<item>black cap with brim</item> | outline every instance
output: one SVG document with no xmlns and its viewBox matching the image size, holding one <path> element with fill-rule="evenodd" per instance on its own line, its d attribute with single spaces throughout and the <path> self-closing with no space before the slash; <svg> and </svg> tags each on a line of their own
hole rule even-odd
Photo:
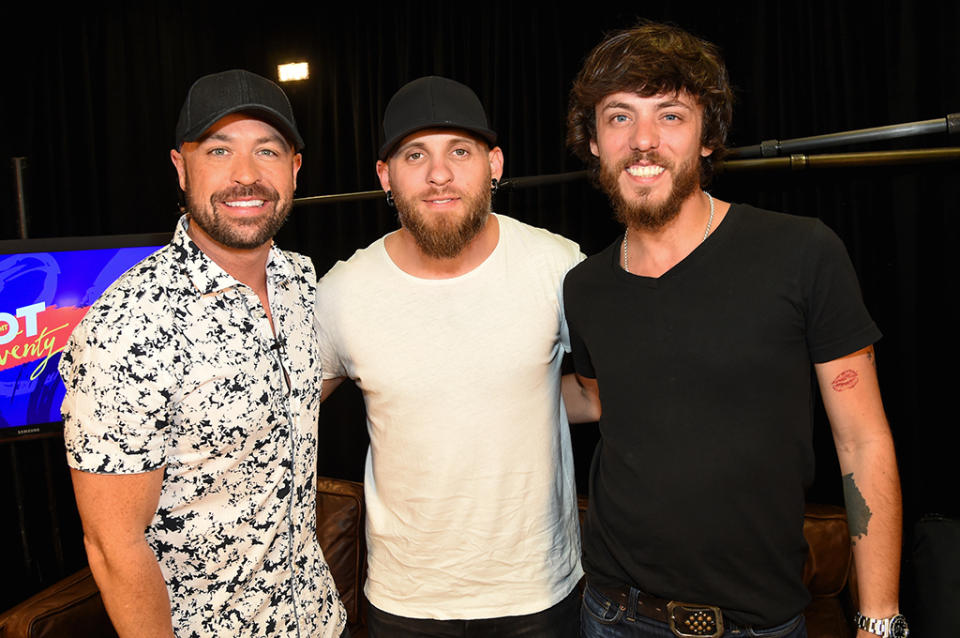
<svg viewBox="0 0 960 638">
<path fill-rule="evenodd" d="M 281 88 L 268 79 L 245 70 L 235 69 L 201 77 L 192 85 L 182 106 L 175 133 L 175 146 L 179 150 L 184 142 L 197 141 L 212 125 L 225 116 L 239 112 L 255 115 L 277 128 L 298 152 L 305 146 L 298 131 L 290 102 Z"/>
<path fill-rule="evenodd" d="M 380 160 L 386 160 L 404 138 L 417 131 L 432 128 L 454 129 L 467 131 L 483 139 L 491 146 L 496 144 L 497 134 L 489 127 L 484 109 L 475 93 L 467 86 L 446 78 L 435 76 L 426 76 L 413 81 L 402 87 L 390 100 L 385 110 L 383 122 L 384 143 L 381 147 L 378 156 Z"/>
</svg>

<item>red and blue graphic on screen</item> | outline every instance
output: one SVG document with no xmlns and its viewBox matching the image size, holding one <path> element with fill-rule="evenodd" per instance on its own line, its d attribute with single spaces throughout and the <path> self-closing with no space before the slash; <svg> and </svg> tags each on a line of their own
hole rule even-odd
<svg viewBox="0 0 960 638">
<path fill-rule="evenodd" d="M 57 368 L 62 350 L 71 332 L 97 298 L 125 271 L 161 246 L 136 246 L 117 248 L 0 254 L 0 428 L 11 428 L 59 422 L 64 389 Z"/>
</svg>

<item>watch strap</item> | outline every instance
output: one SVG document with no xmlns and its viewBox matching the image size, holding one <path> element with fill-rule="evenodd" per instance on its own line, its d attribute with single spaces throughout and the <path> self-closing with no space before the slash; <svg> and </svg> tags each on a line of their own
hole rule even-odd
<svg viewBox="0 0 960 638">
<path fill-rule="evenodd" d="M 887 630 L 890 620 L 886 618 L 882 619 L 873 618 L 865 616 L 858 611 L 855 617 L 855 622 L 858 629 L 861 629 L 884 638 L 887 634 Z"/>
<path fill-rule="evenodd" d="M 891 617 L 878 619 L 865 616 L 858 611 L 855 616 L 855 621 L 856 627 L 883 638 L 899 638 L 907 636 L 909 632 L 906 628 L 906 622 L 902 615 L 898 613 Z M 897 625 L 898 631 L 891 631 L 894 623 L 898 618 L 902 621 Z"/>
</svg>

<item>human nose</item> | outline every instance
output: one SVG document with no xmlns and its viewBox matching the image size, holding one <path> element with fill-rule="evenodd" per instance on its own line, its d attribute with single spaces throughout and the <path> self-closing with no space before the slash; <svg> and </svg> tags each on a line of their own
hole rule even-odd
<svg viewBox="0 0 960 638">
<path fill-rule="evenodd" d="M 630 141 L 632 150 L 645 151 L 656 149 L 659 145 L 659 132 L 654 122 L 648 118 L 638 118 Z"/>
<path fill-rule="evenodd" d="M 254 157 L 242 154 L 235 157 L 232 167 L 232 178 L 234 182 L 244 185 L 251 185 L 260 180 L 260 172 Z"/>
<path fill-rule="evenodd" d="M 431 161 L 427 178 L 429 183 L 433 185 L 440 186 L 447 184 L 453 180 L 453 174 L 444 158 L 437 158 Z"/>
</svg>

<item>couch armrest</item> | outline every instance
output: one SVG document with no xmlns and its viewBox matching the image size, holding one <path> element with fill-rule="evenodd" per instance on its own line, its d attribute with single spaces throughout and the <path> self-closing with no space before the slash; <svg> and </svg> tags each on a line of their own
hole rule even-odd
<svg viewBox="0 0 960 638">
<path fill-rule="evenodd" d="M 58 582 L 11 609 L 0 614 L 0 636 L 7 638 L 38 638 L 62 636 L 83 636 L 87 638 L 117 638 L 116 634 L 104 608 L 100 595 L 89 568 L 84 569 Z"/>
<path fill-rule="evenodd" d="M 803 581 L 814 598 L 838 596 L 847 584 L 852 562 L 852 552 L 847 521 L 844 508 L 837 506 L 807 503 L 806 507 L 803 532 L 809 546 L 807 559 L 804 566 Z"/>
<path fill-rule="evenodd" d="M 807 503 L 805 512 L 803 533 L 808 544 L 808 554 L 804 565 L 803 580 L 813 599 L 804 611 L 808 634 L 812 638 L 848 638 L 852 635 L 846 597 L 841 596 L 845 588 L 852 587 L 851 569 L 853 558 L 845 509 L 838 506 Z"/>
<path fill-rule="evenodd" d="M 347 480 L 319 477 L 317 483 L 317 533 L 319 541 L 348 615 L 348 621 L 352 634 L 364 623 L 363 616 L 365 612 L 363 589 L 366 573 L 365 518 L 363 484 Z"/>
</svg>

